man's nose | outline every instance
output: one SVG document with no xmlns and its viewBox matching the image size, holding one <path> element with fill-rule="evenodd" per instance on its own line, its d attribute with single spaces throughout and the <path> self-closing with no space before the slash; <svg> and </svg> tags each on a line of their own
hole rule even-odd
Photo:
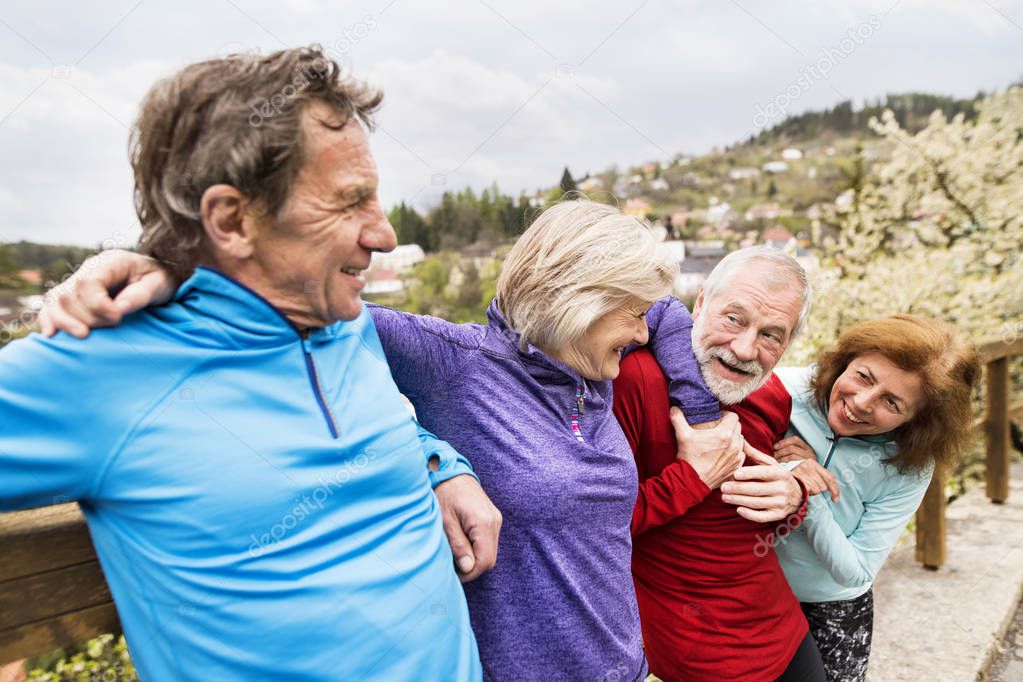
<svg viewBox="0 0 1023 682">
<path fill-rule="evenodd" d="M 757 358 L 756 335 L 756 331 L 752 329 L 747 329 L 734 338 L 730 345 L 731 350 L 739 360 L 744 361 L 754 360 Z"/>
<path fill-rule="evenodd" d="M 395 231 L 378 203 L 374 202 L 375 206 L 370 216 L 368 216 L 360 234 L 360 244 L 369 251 L 391 252 L 396 246 L 397 242 Z"/>
</svg>

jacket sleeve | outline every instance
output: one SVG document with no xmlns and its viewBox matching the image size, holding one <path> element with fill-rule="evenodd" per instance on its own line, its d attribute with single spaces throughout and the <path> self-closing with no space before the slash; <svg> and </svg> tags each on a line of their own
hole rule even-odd
<svg viewBox="0 0 1023 682">
<path fill-rule="evenodd" d="M 641 481 L 631 523 L 631 531 L 634 536 L 653 528 L 663 525 L 680 516 L 704 500 L 711 491 L 688 463 L 677 459 L 656 475 Z M 647 390 L 664 390 L 648 387 L 642 366 L 634 356 L 623 359 L 621 372 L 614 386 L 613 410 L 625 434 L 641 472 L 642 468 L 644 440 L 643 435 L 644 395 Z"/>
<path fill-rule="evenodd" d="M 863 516 L 853 533 L 847 537 L 834 519 L 830 502 L 823 493 L 811 497 L 803 525 L 811 545 L 836 582 L 848 587 L 858 587 L 870 584 L 886 560 L 924 496 L 930 476 L 906 476 L 905 483 L 875 502 L 866 503 Z"/>
<path fill-rule="evenodd" d="M 53 340 L 36 335 L 11 343 L 0 352 L 0 510 L 22 509 L 89 498 L 107 460 L 123 433 L 112 421 L 117 410 L 118 388 L 113 384 L 111 393 L 98 387 L 105 377 L 96 375 L 78 349 L 87 343 L 60 334 Z"/>
<path fill-rule="evenodd" d="M 433 433 L 426 429 L 416 421 L 417 433 L 427 462 L 429 479 L 432 487 L 436 488 L 439 484 L 453 477 L 465 474 L 472 476 L 478 480 L 468 460 L 447 442 L 436 437 Z M 436 471 L 429 467 L 430 460 L 436 458 L 438 467 Z"/>
<path fill-rule="evenodd" d="M 472 325 L 458 325 L 439 318 L 409 313 L 378 305 L 366 303 L 372 317 L 392 375 L 399 390 L 414 404 L 422 397 L 448 389 L 472 354 L 479 349 L 480 329 Z"/>
<path fill-rule="evenodd" d="M 713 421 L 721 417 L 719 402 L 706 385 L 704 381 L 692 347 L 692 333 L 693 321 L 689 312 L 679 300 L 673 297 L 667 297 L 655 302 L 647 313 L 647 323 L 649 330 L 649 347 L 668 379 L 668 389 L 671 400 L 681 408 L 690 424 Z"/>
</svg>

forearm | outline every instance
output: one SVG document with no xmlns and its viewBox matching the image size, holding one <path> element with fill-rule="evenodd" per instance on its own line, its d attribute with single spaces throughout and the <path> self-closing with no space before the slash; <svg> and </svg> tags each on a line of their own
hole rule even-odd
<svg viewBox="0 0 1023 682">
<path fill-rule="evenodd" d="M 372 318 L 386 359 L 399 391 L 415 403 L 417 397 L 443 390 L 456 378 L 472 352 L 478 349 L 478 339 L 466 325 L 459 325 L 437 318 L 412 314 L 376 304 L 365 304 Z"/>
<path fill-rule="evenodd" d="M 632 518 L 631 531 L 634 536 L 646 531 L 666 524 L 683 515 L 690 509 L 700 503 L 710 494 L 711 490 L 699 477 L 694 469 L 684 461 L 676 460 L 655 476 L 651 477 L 640 483 L 637 501 Z"/>
<path fill-rule="evenodd" d="M 672 296 L 654 302 L 647 315 L 647 323 L 650 332 L 648 346 L 668 380 L 668 390 L 671 400 L 682 408 L 690 425 L 712 421 L 721 418 L 720 405 L 703 380 L 692 346 L 692 318 L 683 304 Z"/>
</svg>

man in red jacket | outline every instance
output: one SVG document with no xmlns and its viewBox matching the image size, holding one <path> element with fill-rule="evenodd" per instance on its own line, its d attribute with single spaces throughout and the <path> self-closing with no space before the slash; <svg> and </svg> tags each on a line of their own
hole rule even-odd
<svg viewBox="0 0 1023 682">
<path fill-rule="evenodd" d="M 648 350 L 640 350 L 626 357 L 614 386 L 614 410 L 636 456 L 641 485 L 632 525 L 634 541 L 632 566 L 650 671 L 667 682 L 718 680 L 824 680 L 823 667 L 799 604 L 786 581 L 773 550 L 775 533 L 790 533 L 798 524 L 804 508 L 779 522 L 766 509 L 790 505 L 796 481 L 789 472 L 776 465 L 748 461 L 736 471 L 724 455 L 687 456 L 700 432 L 690 429 L 678 409 L 669 406 L 667 379 Z M 693 347 L 703 376 L 712 392 L 737 416 L 745 442 L 762 452 L 770 452 L 788 427 L 791 398 L 771 371 L 803 324 L 811 301 L 805 272 L 794 259 L 769 247 L 752 247 L 731 253 L 711 272 L 694 305 Z"/>
</svg>

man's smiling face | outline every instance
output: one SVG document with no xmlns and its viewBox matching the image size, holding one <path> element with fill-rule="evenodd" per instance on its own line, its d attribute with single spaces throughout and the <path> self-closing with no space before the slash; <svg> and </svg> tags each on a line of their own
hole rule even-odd
<svg viewBox="0 0 1023 682">
<path fill-rule="evenodd" d="M 794 277 L 787 273 L 780 277 L 774 264 L 763 261 L 754 261 L 731 277 L 707 300 L 702 290 L 694 307 L 693 346 L 702 374 L 710 389 L 723 404 L 736 404 L 763 385 L 788 346 L 802 306 L 800 286 Z"/>
</svg>

